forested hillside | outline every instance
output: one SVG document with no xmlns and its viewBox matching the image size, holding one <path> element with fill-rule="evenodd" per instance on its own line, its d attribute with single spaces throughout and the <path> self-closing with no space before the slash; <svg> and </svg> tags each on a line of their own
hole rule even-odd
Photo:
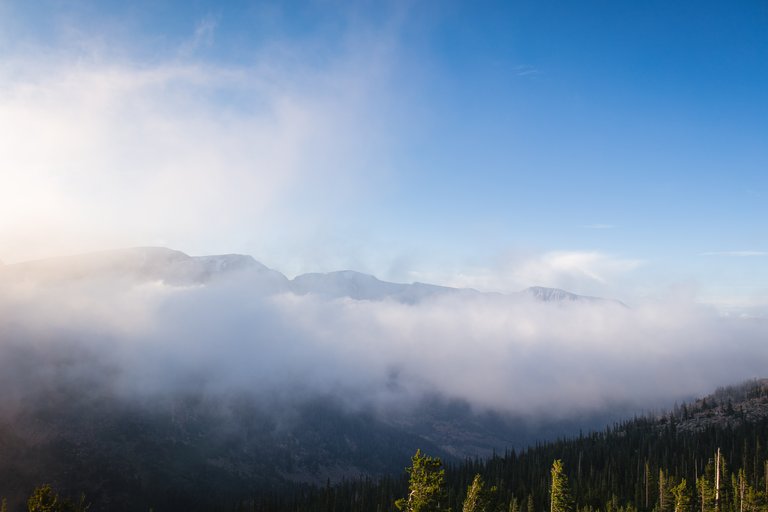
<svg viewBox="0 0 768 512">
<path fill-rule="evenodd" d="M 417 466 L 441 469 L 441 461 L 416 453 L 408 473 L 376 480 L 369 478 L 351 479 L 335 485 L 316 486 L 301 484 L 259 491 L 247 499 L 236 498 L 243 493 L 231 488 L 215 496 L 181 495 L 169 488 L 166 494 L 158 493 L 148 502 L 147 497 L 123 495 L 115 502 L 93 502 L 90 511 L 109 510 L 117 507 L 130 510 L 221 510 L 287 512 L 360 512 L 397 510 L 396 501 L 407 511 L 453 510 L 507 512 L 543 512 L 551 510 L 552 482 L 561 482 L 564 488 L 557 512 L 761 512 L 768 509 L 768 379 L 719 390 L 708 397 L 676 407 L 667 413 L 636 418 L 611 426 L 603 431 L 536 445 L 520 452 L 512 451 L 483 460 L 468 460 L 460 464 L 449 464 L 430 486 L 442 498 L 424 506 L 409 506 L 406 498 L 413 495 L 414 479 Z M 24 506 L 17 500 L 15 507 Z"/>
<path fill-rule="evenodd" d="M 762 380 L 719 390 L 709 397 L 677 407 L 668 414 L 638 418 L 609 427 L 604 431 L 535 446 L 518 453 L 514 451 L 485 460 L 476 460 L 446 467 L 445 484 L 448 506 L 454 511 L 462 510 L 469 486 L 477 473 L 482 476 L 487 490 L 496 487 L 485 508 L 472 510 L 488 510 L 541 512 L 550 510 L 551 468 L 554 460 L 562 460 L 574 510 L 682 512 L 752 512 L 768 510 L 768 381 Z M 257 498 L 240 506 L 240 510 L 330 511 L 351 512 L 396 510 L 394 501 L 407 495 L 408 485 L 407 474 L 397 478 L 386 478 L 376 482 L 366 479 L 323 488 L 306 488 L 290 495 Z"/>
</svg>

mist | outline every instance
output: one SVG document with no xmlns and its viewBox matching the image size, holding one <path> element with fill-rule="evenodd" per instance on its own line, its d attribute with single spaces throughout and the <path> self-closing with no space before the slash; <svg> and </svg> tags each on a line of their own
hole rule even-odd
<svg viewBox="0 0 768 512">
<path fill-rule="evenodd" d="M 169 282 L 155 276 L 141 278 L 124 272 L 104 272 L 60 279 L 8 265 L 0 295 L 0 369 L 4 393 L 2 408 L 10 410 L 34 390 L 54 389 L 61 379 L 82 384 L 83 393 L 101 385 L 120 398 L 140 400 L 193 390 L 213 397 L 245 393 L 262 399 L 332 396 L 352 410 L 392 411 L 417 407 L 422 398 L 435 395 L 469 403 L 475 412 L 492 411 L 529 417 L 565 418 L 618 407 L 647 411 L 710 392 L 716 387 L 763 375 L 768 349 L 765 343 L 768 326 L 763 320 L 728 317 L 682 296 L 627 306 L 612 301 L 540 302 L 528 296 L 474 293 L 427 297 L 412 304 L 392 300 L 358 300 L 313 294 L 301 295 L 279 286 L 266 286 L 262 275 L 249 271 L 232 272 L 204 282 Z"/>
</svg>

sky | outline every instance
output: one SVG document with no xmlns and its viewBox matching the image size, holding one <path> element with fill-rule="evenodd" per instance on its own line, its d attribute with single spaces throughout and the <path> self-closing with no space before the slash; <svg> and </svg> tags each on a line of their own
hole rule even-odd
<svg viewBox="0 0 768 512">
<path fill-rule="evenodd" d="M 400 282 L 420 281 L 492 291 L 514 291 L 537 284 L 637 303 L 683 295 L 733 315 L 768 316 L 768 6 L 764 1 L 586 2 L 386 2 L 28 1 L 0 1 L 0 260 L 6 263 L 115 247 L 161 245 L 193 254 L 245 253 L 287 274 L 350 268 Z"/>
</svg>

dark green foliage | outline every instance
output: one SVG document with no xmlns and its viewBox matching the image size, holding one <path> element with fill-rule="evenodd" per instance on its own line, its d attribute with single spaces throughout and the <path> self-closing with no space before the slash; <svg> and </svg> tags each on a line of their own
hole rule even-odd
<svg viewBox="0 0 768 512">
<path fill-rule="evenodd" d="M 445 472 L 440 459 L 423 455 L 419 449 L 412 458 L 412 465 L 406 471 L 410 474 L 408 493 L 407 497 L 399 499 L 395 503 L 398 509 L 407 512 L 436 512 L 449 511 L 448 504 L 448 497 L 445 484 Z"/>
<path fill-rule="evenodd" d="M 468 487 L 466 498 L 464 499 L 462 512 L 493 512 L 501 508 L 497 503 L 497 489 L 495 486 L 488 488 L 480 474 L 476 474 L 472 482 Z M 512 499 L 509 510 L 513 510 L 517 505 L 517 501 Z M 514 511 L 519 512 L 519 510 Z"/>
<path fill-rule="evenodd" d="M 61 505 L 57 494 L 53 490 L 50 485 L 46 484 L 35 489 L 27 502 L 29 512 L 57 512 L 61 510 Z"/>
<path fill-rule="evenodd" d="M 414 480 L 413 468 L 434 467 L 433 476 L 439 475 L 439 510 L 461 510 L 476 476 L 481 475 L 483 488 L 498 488 L 492 499 L 491 510 L 511 512 L 549 512 L 553 462 L 559 459 L 567 470 L 572 512 L 768 512 L 768 415 L 756 413 L 768 409 L 768 385 L 759 383 L 729 390 L 722 390 L 707 399 L 678 408 L 677 413 L 656 418 L 646 417 L 615 425 L 601 432 L 534 446 L 522 452 L 511 451 L 485 460 L 470 460 L 442 468 L 438 461 L 419 452 L 410 474 L 376 479 L 363 477 L 321 486 L 298 485 L 253 493 L 250 500 L 218 498 L 219 506 L 197 507 L 201 510 L 263 512 L 394 512 L 396 499 L 408 495 Z M 159 509 L 166 511 L 192 510 L 182 497 L 170 496 Z M 123 510 L 148 510 L 126 501 Z M 402 508 L 406 510 L 436 510 L 428 508 Z M 728 415 L 728 398 L 734 413 Z M 400 504 L 407 507 L 407 498 Z"/>
<path fill-rule="evenodd" d="M 90 506 L 85 504 L 85 498 L 82 494 L 79 502 L 74 502 L 57 494 L 49 484 L 45 484 L 36 488 L 27 501 L 27 508 L 28 512 L 86 512 Z"/>
<path fill-rule="evenodd" d="M 562 459 L 553 461 L 551 472 L 550 505 L 550 512 L 572 512 L 572 501 L 567 478 L 564 472 Z"/>
<path fill-rule="evenodd" d="M 658 487 L 658 500 L 656 510 L 658 512 L 673 512 L 674 507 L 674 503 L 672 491 L 672 488 L 668 474 L 662 469 L 659 470 Z"/>
<path fill-rule="evenodd" d="M 683 478 L 678 485 L 672 487 L 670 491 L 674 501 L 674 506 L 673 508 L 674 512 L 691 512 L 691 502 L 690 491 L 686 479 Z"/>
<path fill-rule="evenodd" d="M 768 493 L 768 417 L 756 416 L 738 423 L 722 421 L 729 396 L 737 416 L 741 414 L 740 395 L 758 400 L 760 408 L 768 404 L 764 386 L 745 386 L 731 391 L 725 390 L 708 399 L 679 408 L 677 415 L 654 418 L 641 418 L 615 425 L 602 432 L 535 446 L 519 453 L 514 451 L 482 461 L 469 459 L 462 464 L 447 467 L 444 477 L 449 506 L 454 510 L 461 510 L 466 500 L 467 490 L 479 473 L 485 486 L 497 487 L 494 507 L 513 512 L 543 512 L 549 510 L 553 460 L 561 460 L 568 472 L 572 511 L 585 512 L 715 512 L 716 452 L 721 451 L 718 512 L 768 512 L 766 497 Z M 265 506 L 246 509 L 276 512 L 346 512 L 393 511 L 395 498 L 407 494 L 408 482 L 405 478 L 386 477 L 379 480 L 358 480 L 314 490 L 305 490 L 277 499 Z"/>
</svg>

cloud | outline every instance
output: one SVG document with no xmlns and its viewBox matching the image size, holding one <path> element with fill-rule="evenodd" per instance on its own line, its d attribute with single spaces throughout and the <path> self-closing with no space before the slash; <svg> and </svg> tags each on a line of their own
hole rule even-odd
<svg viewBox="0 0 768 512">
<path fill-rule="evenodd" d="M 18 376 L 19 347 L 26 347 L 25 361 L 55 359 L 59 353 L 79 362 L 70 371 L 88 373 L 94 368 L 110 368 L 111 386 L 127 396 L 149 396 L 194 388 L 216 393 L 238 391 L 258 394 L 333 394 L 353 407 L 376 405 L 384 407 L 417 403 L 419 397 L 434 394 L 469 401 L 477 409 L 489 408 L 521 414 L 565 416 L 598 410 L 618 404 L 649 409 L 764 373 L 768 351 L 764 343 L 768 322 L 726 317 L 681 297 L 626 308 L 610 303 L 571 303 L 566 306 L 517 297 L 445 297 L 410 305 L 391 301 L 360 301 L 283 293 L 260 293 L 255 281 L 245 278 L 184 287 L 122 279 L 94 279 L 37 286 L 33 281 L 5 282 L 0 295 L 1 368 L 7 376 L 17 375 L 18 381 L 8 383 L 9 395 L 28 389 L 45 371 Z"/>
<path fill-rule="evenodd" d="M 722 256 L 745 257 L 768 256 L 768 252 L 764 251 L 747 250 L 745 251 L 727 251 L 705 252 L 700 254 L 700 256 Z"/>
<path fill-rule="evenodd" d="M 519 253 L 511 253 L 497 261 L 495 264 L 482 267 L 469 267 L 453 274 L 421 273 L 411 273 L 416 280 L 428 282 L 437 282 L 445 285 L 487 291 L 513 292 L 532 286 L 541 286 L 561 288 L 580 293 L 603 295 L 615 292 L 618 288 L 617 284 L 627 275 L 644 264 L 643 260 L 626 258 L 597 251 L 551 251 L 539 254 Z"/>
<path fill-rule="evenodd" d="M 189 40 L 181 45 L 178 53 L 183 57 L 188 57 L 196 52 L 198 49 L 210 47 L 214 44 L 214 38 L 216 30 L 218 26 L 218 20 L 214 17 L 209 15 L 205 17 L 196 25 L 193 37 Z"/>
<path fill-rule="evenodd" d="M 386 98 L 380 91 L 392 60 L 387 37 L 350 30 L 348 44 L 328 51 L 321 66 L 314 62 L 318 52 L 277 40 L 245 63 L 223 65 L 194 59 L 195 50 L 212 43 L 217 21 L 208 17 L 200 22 L 192 39 L 181 47 L 182 56 L 141 63 L 100 49 L 82 50 L 79 40 L 76 48 L 20 50 L 6 54 L 0 67 L 0 166 L 3 170 L 3 186 L 0 190 L 0 253 L 6 262 L 115 246 L 156 244 L 182 247 L 193 252 L 210 251 L 212 247 L 238 248 L 285 233 L 311 228 L 367 186 L 356 177 L 362 166 L 374 177 L 378 166 L 366 164 L 372 159 L 382 161 L 376 151 L 382 126 L 367 121 L 386 117 L 377 113 Z"/>
<path fill-rule="evenodd" d="M 533 66 L 527 65 L 519 65 L 514 67 L 514 71 L 517 76 L 526 77 L 533 77 L 537 76 L 541 74 L 541 70 Z"/>
<path fill-rule="evenodd" d="M 593 229 L 600 230 L 611 229 L 615 228 L 615 226 L 611 224 L 586 224 L 588 225 L 583 225 L 580 227 L 587 229 Z"/>
<path fill-rule="evenodd" d="M 642 261 L 618 258 L 598 252 L 562 251 L 545 253 L 540 259 L 527 262 L 521 267 L 520 274 L 529 280 L 534 280 L 545 283 L 555 283 L 570 280 L 586 279 L 605 284 L 611 277 L 634 269 L 641 265 Z"/>
</svg>

